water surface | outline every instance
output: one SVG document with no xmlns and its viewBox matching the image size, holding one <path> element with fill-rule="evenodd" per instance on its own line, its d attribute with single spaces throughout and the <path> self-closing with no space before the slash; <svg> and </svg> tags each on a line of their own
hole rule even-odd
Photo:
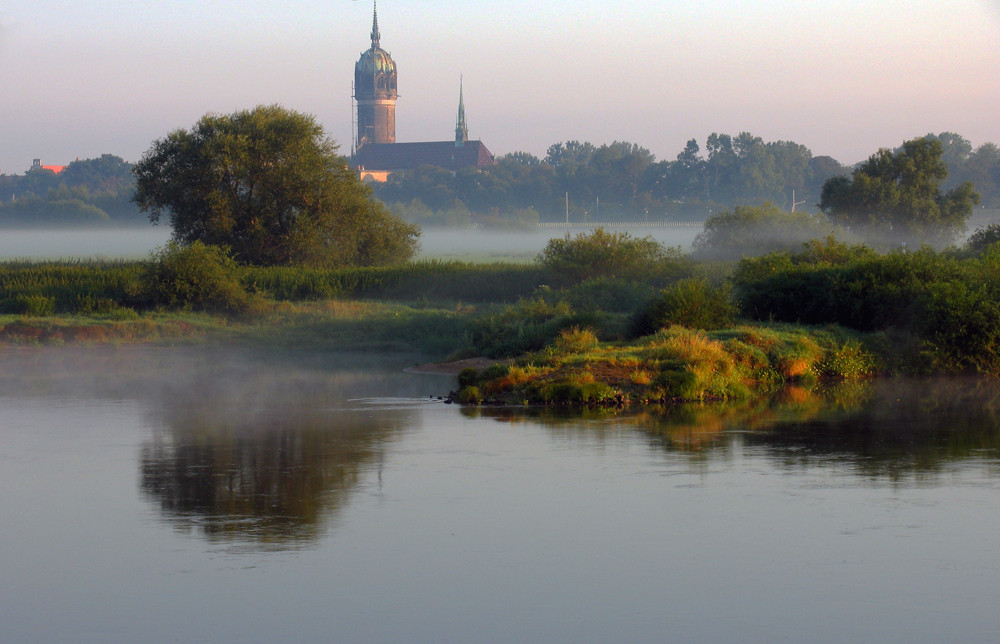
<svg viewBox="0 0 1000 644">
<path fill-rule="evenodd" d="M 0 571 L 0 616 L 5 642 L 276 642 L 693 642 L 996 641 L 1000 634 L 996 605 L 1000 595 L 1000 398 L 989 380 L 887 381 L 874 387 L 844 386 L 818 396 L 791 388 L 772 400 L 727 406 L 670 408 L 622 416 L 499 409 L 462 409 L 431 398 L 454 386 L 449 379 L 401 372 L 421 356 L 279 354 L 204 348 L 71 348 L 6 350 L 0 384 Z"/>
</svg>

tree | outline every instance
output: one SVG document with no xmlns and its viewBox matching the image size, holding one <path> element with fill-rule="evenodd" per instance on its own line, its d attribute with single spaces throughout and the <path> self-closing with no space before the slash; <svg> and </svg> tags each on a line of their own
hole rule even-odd
<svg viewBox="0 0 1000 644">
<path fill-rule="evenodd" d="M 497 164 L 508 162 L 514 164 L 535 166 L 540 164 L 541 160 L 534 155 L 524 151 L 515 151 L 501 156 L 496 159 Z"/>
<path fill-rule="evenodd" d="M 859 231 L 878 234 L 890 234 L 904 241 L 949 241 L 964 229 L 973 207 L 980 200 L 972 184 L 967 182 L 946 193 L 941 192 L 940 185 L 949 173 L 942 158 L 943 148 L 940 140 L 925 137 L 908 141 L 895 153 L 887 149 L 881 149 L 858 167 L 850 177 L 833 177 L 824 184 L 819 208 L 835 222 Z"/>
<path fill-rule="evenodd" d="M 317 266 L 372 265 L 406 261 L 415 253 L 418 228 L 392 215 L 381 203 L 372 199 L 370 189 L 363 184 L 313 117 L 272 105 L 222 115 L 206 114 L 189 130 L 176 130 L 154 143 L 133 169 L 137 178 L 135 201 L 154 223 L 167 213 L 177 242 L 188 245 L 196 241 L 228 248 L 240 262 L 264 265 L 310 265 Z"/>
</svg>

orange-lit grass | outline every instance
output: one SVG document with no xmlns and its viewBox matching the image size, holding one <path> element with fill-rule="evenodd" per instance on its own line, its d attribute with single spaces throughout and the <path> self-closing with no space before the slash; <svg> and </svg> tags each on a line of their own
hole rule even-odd
<svg viewBox="0 0 1000 644">
<path fill-rule="evenodd" d="M 603 398 L 614 403 L 747 398 L 755 391 L 771 390 L 782 382 L 796 382 L 807 388 L 824 376 L 851 377 L 855 374 L 830 373 L 824 365 L 831 363 L 830 357 L 844 352 L 845 341 L 838 334 L 828 330 L 816 331 L 800 328 L 769 329 L 745 326 L 730 330 L 710 333 L 674 326 L 628 344 L 582 342 L 580 351 L 571 351 L 566 337 L 576 337 L 577 331 L 562 336 L 544 349 L 522 357 L 506 376 L 483 383 L 484 390 L 503 401 L 528 401 L 542 396 L 554 386 L 573 386 L 602 385 L 619 394 Z M 850 344 L 851 351 L 864 352 L 858 343 Z"/>
</svg>

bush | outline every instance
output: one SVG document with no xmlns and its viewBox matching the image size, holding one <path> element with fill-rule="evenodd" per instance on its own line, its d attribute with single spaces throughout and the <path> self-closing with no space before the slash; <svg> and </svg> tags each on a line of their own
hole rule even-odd
<svg viewBox="0 0 1000 644">
<path fill-rule="evenodd" d="M 180 309 L 241 311 L 249 305 L 251 298 L 246 288 L 242 285 L 240 268 L 235 261 L 228 257 L 223 249 L 196 241 L 186 247 L 173 242 L 152 254 L 150 266 L 142 279 L 140 288 L 144 299 L 153 304 Z"/>
<path fill-rule="evenodd" d="M 462 388 L 458 395 L 458 399 L 461 404 L 478 404 L 483 401 L 483 397 L 478 387 L 472 385 Z"/>
<path fill-rule="evenodd" d="M 580 233 L 574 238 L 569 237 L 551 239 L 537 258 L 537 262 L 550 272 L 556 283 L 571 284 L 598 277 L 636 281 L 662 280 L 674 278 L 686 272 L 687 264 L 677 248 L 667 248 L 651 237 L 636 238 L 626 233 L 609 233 L 600 227 L 589 234 Z"/>
<path fill-rule="evenodd" d="M 654 299 L 641 308 L 633 317 L 630 324 L 630 336 L 637 337 L 648 335 L 666 326 L 677 325 L 693 329 L 712 330 L 721 328 L 731 325 L 735 318 L 737 310 L 732 298 L 731 289 L 726 285 L 712 286 L 703 278 L 682 279 L 674 285 L 665 289 Z"/>
</svg>

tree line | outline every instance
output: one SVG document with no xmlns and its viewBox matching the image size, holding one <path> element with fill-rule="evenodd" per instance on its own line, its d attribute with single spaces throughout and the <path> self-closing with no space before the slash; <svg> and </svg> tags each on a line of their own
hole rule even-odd
<svg viewBox="0 0 1000 644">
<path fill-rule="evenodd" d="M 490 227 L 527 227 L 541 221 L 563 221 L 568 210 L 571 221 L 699 221 L 737 206 L 761 206 L 769 202 L 786 211 L 817 212 L 827 180 L 849 176 L 854 169 L 828 156 L 814 156 L 806 146 L 787 141 L 768 142 L 745 131 L 735 136 L 712 133 L 702 146 L 692 138 L 673 160 L 657 160 L 649 150 L 629 141 L 598 145 L 571 140 L 550 145 L 543 159 L 522 151 L 499 156 L 496 165 L 481 171 L 470 168 L 455 172 L 431 166 L 420 166 L 408 172 L 392 175 L 386 184 L 373 184 L 374 195 L 405 220 L 422 225 L 482 225 Z M 105 154 L 98 158 L 73 161 L 59 175 L 45 168 L 33 168 L 22 175 L 0 175 L 0 226 L 145 225 L 149 221 L 134 202 L 135 178 L 132 165 L 116 155 Z M 945 173 L 941 186 L 947 191 L 972 182 L 984 208 L 1000 208 L 1000 147 L 990 142 L 976 148 L 959 134 L 946 132 L 922 137 L 940 142 Z"/>
<path fill-rule="evenodd" d="M 132 201 L 135 190 L 135 180 L 131 164 L 112 154 L 104 154 L 97 158 L 73 161 L 58 174 L 44 167 L 33 167 L 23 175 L 0 175 L 0 226 L 13 227 L 83 226 L 107 225 L 128 226 L 149 223 Z"/>
<path fill-rule="evenodd" d="M 635 143 L 617 141 L 599 146 L 589 142 L 571 141 L 552 144 L 543 160 L 527 152 L 516 152 L 499 157 L 496 164 L 482 171 L 469 168 L 454 173 L 427 165 L 391 176 L 385 184 L 375 185 L 375 195 L 406 219 L 425 225 L 450 225 L 461 224 L 512 225 L 565 219 L 568 208 L 571 221 L 620 221 L 703 220 L 714 213 L 740 205 L 774 204 L 786 210 L 817 212 L 824 186 L 830 178 L 849 176 L 853 169 L 828 156 L 814 156 L 807 147 L 790 141 L 768 141 L 744 131 L 736 136 L 712 133 L 702 146 L 692 138 L 673 160 L 657 160 L 649 150 Z M 968 140 L 956 134 L 948 132 L 923 137 L 941 142 L 947 175 L 942 186 L 947 191 L 970 181 L 974 185 L 984 207 L 1000 208 L 1000 147 L 990 142 L 974 148 Z"/>
</svg>

